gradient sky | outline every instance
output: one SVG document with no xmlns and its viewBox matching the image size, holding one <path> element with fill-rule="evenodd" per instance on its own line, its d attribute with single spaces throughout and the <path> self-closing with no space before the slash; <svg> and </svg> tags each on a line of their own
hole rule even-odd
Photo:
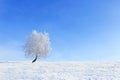
<svg viewBox="0 0 120 80">
<path fill-rule="evenodd" d="M 120 61 L 120 0 L 0 0 L 0 61 L 25 60 L 31 60 L 34 58 L 27 58 L 23 55 L 25 54 L 22 48 L 27 38 L 31 33 L 33 30 L 37 30 L 39 32 L 43 32 L 45 31 L 49 33 L 49 38 L 50 36 L 52 50 L 48 58 L 43 61 Z"/>
</svg>

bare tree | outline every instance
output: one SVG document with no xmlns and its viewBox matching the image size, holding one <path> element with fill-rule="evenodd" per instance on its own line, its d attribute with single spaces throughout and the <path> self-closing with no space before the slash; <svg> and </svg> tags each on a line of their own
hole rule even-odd
<svg viewBox="0 0 120 80">
<path fill-rule="evenodd" d="M 48 33 L 38 33 L 38 32 L 34 30 L 30 36 L 28 37 L 27 41 L 24 46 L 24 50 L 26 54 L 25 55 L 29 57 L 35 57 L 35 59 L 31 62 L 33 63 L 34 62 L 39 58 L 44 58 L 48 57 L 48 55 L 51 49 L 50 47 L 50 43 Z"/>
</svg>

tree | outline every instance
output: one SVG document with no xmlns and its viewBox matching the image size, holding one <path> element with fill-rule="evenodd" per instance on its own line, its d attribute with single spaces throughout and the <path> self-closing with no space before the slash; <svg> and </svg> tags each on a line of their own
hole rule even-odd
<svg viewBox="0 0 120 80">
<path fill-rule="evenodd" d="M 35 59 L 31 62 L 33 63 L 34 62 L 39 58 L 44 58 L 48 57 L 48 55 L 51 49 L 50 47 L 50 43 L 48 33 L 40 33 L 42 32 L 38 33 L 38 32 L 34 30 L 30 36 L 28 37 L 27 41 L 24 46 L 24 50 L 26 54 L 25 55 L 29 57 L 35 57 Z"/>
</svg>

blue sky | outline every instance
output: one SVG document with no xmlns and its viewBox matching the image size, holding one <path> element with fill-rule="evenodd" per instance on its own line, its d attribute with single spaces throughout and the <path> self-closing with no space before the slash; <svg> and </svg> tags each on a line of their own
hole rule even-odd
<svg viewBox="0 0 120 80">
<path fill-rule="evenodd" d="M 27 58 L 23 55 L 25 54 L 22 48 L 27 38 L 31 33 L 33 30 L 37 30 L 39 32 L 44 32 L 44 31 L 48 32 L 50 37 L 52 50 L 49 56 L 45 61 L 119 61 L 120 59 L 120 4 L 120 0 L 0 0 L 0 59 L 1 61 L 22 60 L 32 60 L 32 58 Z"/>
</svg>

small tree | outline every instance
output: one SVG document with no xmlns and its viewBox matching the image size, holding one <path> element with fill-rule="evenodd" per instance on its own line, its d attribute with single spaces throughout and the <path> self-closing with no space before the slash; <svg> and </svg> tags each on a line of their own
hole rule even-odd
<svg viewBox="0 0 120 80">
<path fill-rule="evenodd" d="M 50 43 L 48 33 L 38 33 L 38 32 L 34 30 L 30 36 L 28 37 L 27 41 L 24 46 L 24 50 L 26 54 L 25 55 L 29 57 L 35 57 L 35 59 L 31 62 L 33 63 L 34 62 L 39 58 L 44 58 L 48 57 L 48 53 L 50 52 L 51 48 L 50 47 Z"/>
</svg>

